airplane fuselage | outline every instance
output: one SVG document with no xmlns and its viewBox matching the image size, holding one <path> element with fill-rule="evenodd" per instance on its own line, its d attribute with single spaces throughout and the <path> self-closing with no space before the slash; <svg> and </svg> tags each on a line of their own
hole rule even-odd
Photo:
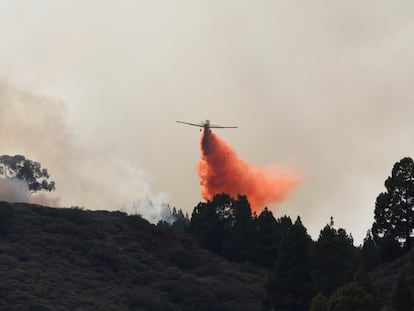
<svg viewBox="0 0 414 311">
<path fill-rule="evenodd" d="M 210 120 L 206 120 L 204 123 L 204 131 L 208 132 L 210 127 Z"/>
</svg>

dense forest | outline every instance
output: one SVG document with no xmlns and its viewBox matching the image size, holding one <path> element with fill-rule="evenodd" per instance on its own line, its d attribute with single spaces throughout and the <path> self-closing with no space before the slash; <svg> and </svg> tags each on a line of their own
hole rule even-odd
<svg viewBox="0 0 414 311">
<path fill-rule="evenodd" d="M 259 214 L 252 214 L 247 196 L 233 198 L 226 194 L 217 194 L 212 201 L 198 203 L 189 218 L 180 210 L 172 209 L 175 220 L 172 224 L 164 222 L 152 225 L 137 215 L 127 215 L 120 212 L 86 211 L 77 208 L 59 209 L 26 204 L 0 202 L 0 274 L 0 310 L 268 310 L 293 311 L 312 310 L 346 311 L 353 310 L 413 310 L 414 253 L 411 249 L 413 237 L 414 215 L 414 161 L 410 158 L 405 158 L 395 164 L 390 175 L 385 182 L 386 191 L 378 195 L 375 205 L 373 222 L 361 246 L 355 246 L 351 234 L 336 226 L 333 218 L 327 221 L 316 240 L 311 239 L 300 217 L 292 219 L 288 216 L 276 217 L 266 208 Z"/>
</svg>

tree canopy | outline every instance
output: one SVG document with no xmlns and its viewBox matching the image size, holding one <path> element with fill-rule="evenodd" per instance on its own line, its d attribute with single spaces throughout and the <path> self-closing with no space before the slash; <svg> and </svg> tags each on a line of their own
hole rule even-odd
<svg viewBox="0 0 414 311">
<path fill-rule="evenodd" d="M 318 239 L 314 245 L 312 257 L 313 263 L 313 269 L 312 274 L 316 293 L 317 291 L 327 296 L 331 294 L 333 290 L 346 283 L 352 280 L 353 275 L 356 271 L 358 260 L 356 251 L 353 245 L 353 240 L 351 236 L 347 234 L 345 230 L 340 228 L 338 230 L 333 227 L 333 219 L 331 223 L 326 225 L 321 231 Z"/>
<path fill-rule="evenodd" d="M 351 310 L 358 311 L 377 311 L 377 306 L 374 297 L 367 292 L 361 285 L 354 281 L 346 284 L 335 291 L 332 295 L 329 300 L 328 309 L 330 311 L 347 311 Z"/>
<path fill-rule="evenodd" d="M 42 190 L 49 191 L 53 191 L 55 188 L 55 181 L 48 181 L 49 177 L 48 170 L 44 168 L 42 168 L 40 163 L 25 158 L 24 156 L 20 155 L 8 156 L 10 155 L 2 155 L 0 158 L 0 175 L 2 175 L 6 178 L 15 178 L 26 182 L 28 188 L 26 195 L 29 196 L 33 193 Z"/>
<path fill-rule="evenodd" d="M 311 305 L 309 311 L 327 311 L 328 301 L 327 297 L 326 297 L 320 293 L 312 299 Z"/>
<path fill-rule="evenodd" d="M 248 240 L 247 237 L 251 223 L 251 209 L 246 197 L 239 195 L 236 200 L 226 194 L 219 194 L 214 197 L 212 201 L 205 202 L 201 202 L 195 207 L 193 211 L 189 229 L 196 237 L 203 246 L 212 251 L 230 258 L 230 259 L 238 261 L 246 259 L 248 248 L 246 244 Z"/>
<path fill-rule="evenodd" d="M 368 230 L 368 231 L 365 238 L 364 239 L 362 247 L 360 253 L 360 259 L 362 267 L 368 272 L 372 271 L 376 265 L 377 266 L 380 262 L 380 251 L 374 240 L 374 239 L 370 230 Z"/>
<path fill-rule="evenodd" d="M 410 249 L 413 239 L 412 235 L 414 226 L 414 159 L 407 157 L 394 164 L 391 176 L 388 177 L 385 182 L 386 191 L 378 195 L 375 206 L 375 211 L 374 222 L 372 228 L 372 233 L 376 241 L 382 249 L 384 254 L 384 249 L 390 248 L 389 253 L 398 253 L 395 248 L 400 246 L 404 246 L 406 250 Z"/>
<path fill-rule="evenodd" d="M 288 230 L 286 234 L 282 239 L 280 243 L 278 255 L 275 264 L 273 274 L 268 285 L 268 290 L 270 297 L 271 304 L 278 310 L 288 310 L 303 311 L 308 310 L 312 292 L 310 249 L 312 241 L 301 221 L 299 216 L 293 226 Z"/>
</svg>

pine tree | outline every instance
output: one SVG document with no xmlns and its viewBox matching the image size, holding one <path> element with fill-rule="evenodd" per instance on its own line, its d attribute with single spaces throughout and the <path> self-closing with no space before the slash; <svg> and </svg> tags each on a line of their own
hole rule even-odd
<svg viewBox="0 0 414 311">
<path fill-rule="evenodd" d="M 380 262 L 380 250 L 378 246 L 376 244 L 370 230 L 369 229 L 366 236 L 364 239 L 360 254 L 361 260 L 361 264 L 364 270 L 368 272 L 372 271 L 374 267 L 378 265 Z"/>
<path fill-rule="evenodd" d="M 213 201 L 201 202 L 194 208 L 189 226 L 189 230 L 197 239 L 202 246 L 233 261 L 243 261 L 248 259 L 249 253 L 249 238 L 252 221 L 250 205 L 246 197 L 239 195 L 237 199 L 234 199 L 228 195 L 223 193 L 214 196 Z"/>
<path fill-rule="evenodd" d="M 278 248 L 281 238 L 281 233 L 279 229 L 279 224 L 274 217 L 271 211 L 266 208 L 258 215 L 254 218 L 253 223 L 252 243 L 251 243 L 249 260 L 256 264 L 260 265 L 269 269 L 272 269 L 277 257 Z"/>
<path fill-rule="evenodd" d="M 299 217 L 281 240 L 273 274 L 268 285 L 268 294 L 272 304 L 276 310 L 282 310 L 303 311 L 308 310 L 312 292 L 311 279 L 310 273 L 311 269 L 310 262 L 310 253 L 311 239 L 301 221 Z"/>
<path fill-rule="evenodd" d="M 383 248 L 392 246 L 392 241 L 399 242 L 403 242 L 405 250 L 409 251 L 413 239 L 412 234 L 414 226 L 414 161 L 410 158 L 406 157 L 394 165 L 391 176 L 387 178 L 385 182 L 386 192 L 380 194 L 377 198 L 375 208 L 375 220 L 372 229 L 373 236 L 379 246 Z"/>
<path fill-rule="evenodd" d="M 353 245 L 353 240 L 351 236 L 347 234 L 344 229 L 336 229 L 332 227 L 333 223 L 331 220 L 331 225 L 326 225 L 321 231 L 319 237 L 312 250 L 312 276 L 314 283 L 315 292 L 320 292 L 327 296 L 331 294 L 338 287 L 352 280 L 352 279 L 357 267 L 357 252 Z"/>
</svg>

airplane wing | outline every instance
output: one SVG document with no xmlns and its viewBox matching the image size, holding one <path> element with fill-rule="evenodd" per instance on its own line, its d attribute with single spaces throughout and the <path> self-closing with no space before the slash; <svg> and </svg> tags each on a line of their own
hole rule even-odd
<svg viewBox="0 0 414 311">
<path fill-rule="evenodd" d="M 203 125 L 201 124 L 190 123 L 181 121 L 175 121 L 178 123 L 190 125 L 199 127 L 203 127 Z"/>
<path fill-rule="evenodd" d="M 210 125 L 209 128 L 239 128 L 236 126 L 226 126 L 214 125 Z"/>
</svg>

